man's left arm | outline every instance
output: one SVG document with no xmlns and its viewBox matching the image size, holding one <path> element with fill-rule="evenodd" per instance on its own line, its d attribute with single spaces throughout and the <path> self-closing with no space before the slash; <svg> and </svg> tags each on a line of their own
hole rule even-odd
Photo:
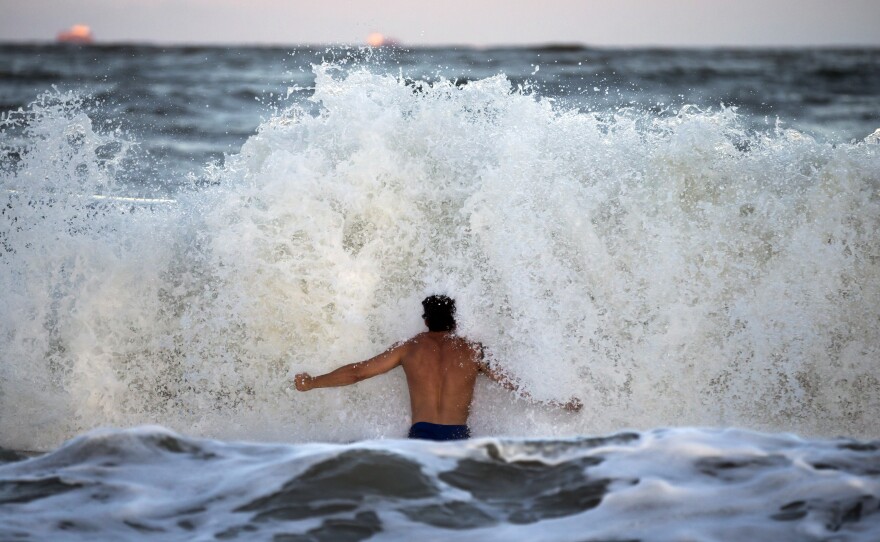
<svg viewBox="0 0 880 542">
<path fill-rule="evenodd" d="M 347 386 L 384 373 L 400 365 L 408 347 L 409 343 L 403 343 L 367 360 L 342 366 L 334 371 L 314 377 L 306 373 L 300 373 L 295 376 L 294 383 L 297 390 L 306 391 L 317 388 Z"/>
<path fill-rule="evenodd" d="M 477 361 L 480 371 L 484 374 L 491 380 L 499 384 L 503 387 L 520 395 L 528 400 L 535 401 L 527 391 L 523 390 L 512 380 L 508 376 L 501 372 L 493 369 L 486 360 L 481 347 Z M 564 409 L 571 412 L 578 412 L 584 406 L 579 398 L 573 397 L 569 401 L 564 403 L 554 400 L 546 401 L 547 404 Z"/>
</svg>

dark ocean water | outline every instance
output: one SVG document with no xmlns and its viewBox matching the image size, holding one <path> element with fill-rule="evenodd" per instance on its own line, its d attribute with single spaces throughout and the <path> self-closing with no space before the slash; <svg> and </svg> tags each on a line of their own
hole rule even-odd
<svg viewBox="0 0 880 542">
<path fill-rule="evenodd" d="M 880 535 L 878 445 L 847 440 L 809 441 L 786 435 L 766 435 L 741 431 L 661 430 L 590 438 L 530 440 L 483 439 L 462 443 L 433 444 L 422 441 L 372 441 L 343 445 L 317 444 L 290 445 L 221 442 L 186 438 L 155 427 L 123 431 L 100 431 L 81 436 L 52 453 L 26 461 L 0 463 L 0 536 L 5 540 L 254 540 L 302 542 L 379 540 L 472 541 L 545 540 L 550 541 L 809 541 L 872 542 Z"/>
<path fill-rule="evenodd" d="M 684 105 L 718 109 L 722 104 L 735 107 L 754 128 L 773 126 L 776 122 L 828 141 L 860 140 L 880 127 L 880 49 L 794 49 L 772 50 L 724 49 L 601 49 L 569 47 L 475 49 L 471 48 L 424 48 L 408 49 L 199 47 L 11 45 L 0 45 L 0 112 L 25 107 L 41 93 L 51 89 L 75 90 L 85 96 L 92 118 L 107 127 L 120 128 L 138 144 L 137 155 L 127 166 L 127 178 L 171 191 L 187 173 L 199 175 L 207 162 L 222 162 L 225 154 L 236 152 L 275 108 L 306 101 L 314 88 L 313 64 L 334 63 L 342 69 L 357 67 L 417 80 L 448 79 L 460 84 L 504 73 L 514 89 L 520 87 L 565 109 L 606 113 L 626 108 L 657 113 L 675 113 Z"/>
</svg>

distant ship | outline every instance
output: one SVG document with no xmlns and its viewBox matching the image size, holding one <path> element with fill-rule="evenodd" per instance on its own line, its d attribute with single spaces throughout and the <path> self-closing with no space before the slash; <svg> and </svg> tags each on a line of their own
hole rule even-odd
<svg viewBox="0 0 880 542">
<path fill-rule="evenodd" d="M 61 32 L 57 36 L 56 41 L 60 43 L 87 44 L 93 43 L 93 35 L 89 26 L 81 24 L 77 24 Z"/>
</svg>

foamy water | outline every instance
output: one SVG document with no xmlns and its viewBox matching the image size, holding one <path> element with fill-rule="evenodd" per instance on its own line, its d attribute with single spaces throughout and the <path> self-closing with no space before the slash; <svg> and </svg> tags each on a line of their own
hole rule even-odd
<svg viewBox="0 0 880 542">
<path fill-rule="evenodd" d="M 449 81 L 421 82 L 327 64 L 317 67 L 312 113 L 295 104 L 270 117 L 236 154 L 206 173 L 207 179 L 167 201 L 131 200 L 113 174 L 130 144 L 122 135 L 100 131 L 74 95 L 50 94 L 5 122 L 27 126 L 23 147 L 4 151 L 0 224 L 0 353 L 0 446 L 47 450 L 92 427 L 157 423 L 190 435 L 238 440 L 341 441 L 403 436 L 409 421 L 404 377 L 399 371 L 343 389 L 295 393 L 289 379 L 298 371 L 320 372 L 368 357 L 421 330 L 420 301 L 426 294 L 445 293 L 458 299 L 460 333 L 485 345 L 491 360 L 539 402 L 580 396 L 587 408 L 574 415 L 529 402 L 480 381 L 471 422 L 476 436 L 561 437 L 668 426 L 735 426 L 816 436 L 878 437 L 880 323 L 880 149 L 877 138 L 832 145 L 783 127 L 755 133 L 731 107 L 655 114 L 624 110 L 585 114 L 513 87 L 503 74 L 457 86 Z"/>
<path fill-rule="evenodd" d="M 100 540 L 553 540 L 564 541 L 607 540 L 677 541 L 687 540 L 872 541 L 880 538 L 880 452 L 877 445 L 846 440 L 825 441 L 805 440 L 790 435 L 685 429 L 622 433 L 602 438 L 528 440 L 483 438 L 461 443 L 432 443 L 421 441 L 369 441 L 346 445 L 328 444 L 277 445 L 189 439 L 157 427 L 122 431 L 100 431 L 81 436 L 46 456 L 0 465 L 0 535 L 3 539 Z"/>
</svg>

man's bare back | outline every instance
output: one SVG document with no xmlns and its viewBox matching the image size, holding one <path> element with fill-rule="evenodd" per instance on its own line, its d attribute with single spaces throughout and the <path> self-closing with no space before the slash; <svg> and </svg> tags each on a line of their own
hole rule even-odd
<svg viewBox="0 0 880 542">
<path fill-rule="evenodd" d="M 403 346 L 402 365 L 407 378 L 411 405 L 412 423 L 423 422 L 450 425 L 462 425 L 466 424 L 474 391 L 475 382 L 480 370 L 479 352 L 476 348 L 460 337 L 444 332 L 426 332 L 418 335 Z"/>
<path fill-rule="evenodd" d="M 410 395 L 412 427 L 410 431 L 410 438 L 428 438 L 436 440 L 467 438 L 469 430 L 466 426 L 478 374 L 482 373 L 512 391 L 517 387 L 501 374 L 494 371 L 483 361 L 482 347 L 454 334 L 454 302 L 444 296 L 432 296 L 423 301 L 426 312 L 423 317 L 430 330 L 419 334 L 407 341 L 399 344 L 368 360 L 343 366 L 329 373 L 314 377 L 306 373 L 296 374 L 294 382 L 298 391 L 308 391 L 316 388 L 345 386 L 382 374 L 402 365 L 406 376 Z M 579 410 L 581 403 L 576 399 L 562 406 L 568 410 Z"/>
</svg>

